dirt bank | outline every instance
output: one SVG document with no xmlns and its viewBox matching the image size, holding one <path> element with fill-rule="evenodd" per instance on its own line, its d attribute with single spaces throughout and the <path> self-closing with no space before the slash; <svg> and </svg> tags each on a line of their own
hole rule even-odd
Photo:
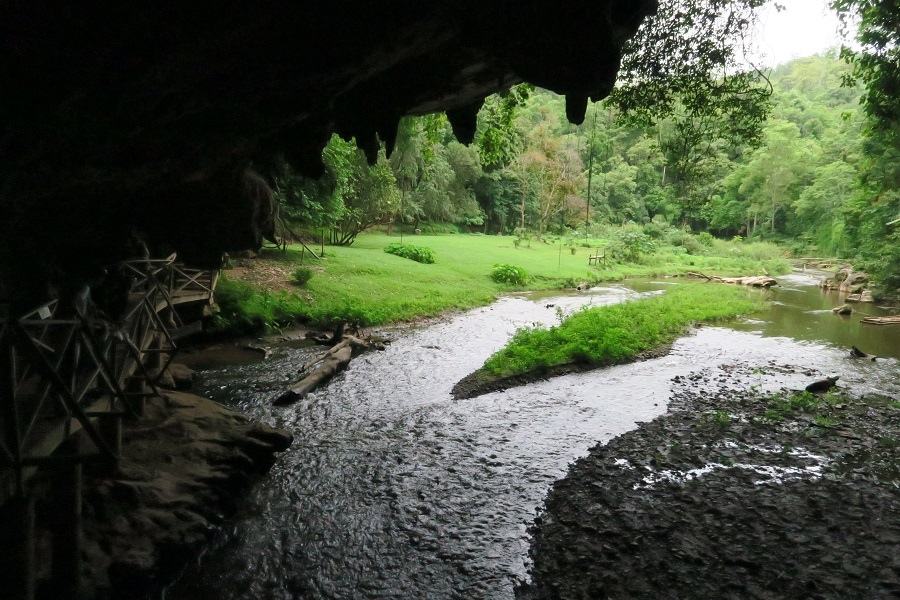
<svg viewBox="0 0 900 600">
<path fill-rule="evenodd" d="M 226 516 L 233 512 L 242 494 L 257 475 L 266 471 L 275 460 L 274 453 L 285 450 L 292 442 L 291 433 L 257 423 L 210 400 L 182 392 L 166 392 L 163 398 L 149 398 L 144 418 L 124 423 L 123 454 L 114 472 L 110 474 L 86 464 L 83 498 L 82 598 L 141 598 L 155 587 L 172 579 L 202 548 Z"/>
<path fill-rule="evenodd" d="M 676 380 L 670 413 L 591 451 L 587 457 L 576 462 L 564 479 L 556 483 L 532 531 L 533 582 L 516 593 L 519 600 L 631 598 L 713 599 L 730 598 L 895 598 L 900 596 L 900 559 L 896 551 L 900 538 L 900 450 L 900 405 L 894 397 L 851 398 L 842 393 L 819 398 L 787 392 L 765 396 L 732 386 L 733 380 L 762 370 L 749 365 L 722 365 Z M 769 364 L 763 369 L 792 371 L 797 367 Z"/>
<path fill-rule="evenodd" d="M 513 376 L 497 377 L 480 369 L 466 376 L 454 385 L 452 391 L 453 397 L 457 400 L 472 398 L 488 393 L 525 385 L 535 382 L 573 373 L 589 371 L 611 366 L 636 362 L 657 358 L 667 355 L 671 350 L 672 344 L 666 344 L 647 350 L 629 358 L 621 359 L 612 359 L 598 363 L 585 364 L 579 363 L 570 363 Z"/>
</svg>

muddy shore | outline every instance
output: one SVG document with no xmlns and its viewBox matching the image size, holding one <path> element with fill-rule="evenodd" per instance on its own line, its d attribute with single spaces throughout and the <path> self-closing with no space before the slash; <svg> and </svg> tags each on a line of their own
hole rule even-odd
<svg viewBox="0 0 900 600">
<path fill-rule="evenodd" d="M 897 398 L 879 396 L 853 397 L 843 392 L 814 397 L 786 390 L 776 394 L 759 395 L 747 383 L 751 374 L 796 371 L 792 364 L 722 364 L 675 380 L 670 412 L 602 446 L 596 446 L 553 486 L 543 513 L 532 527 L 533 581 L 517 590 L 518 600 L 632 598 L 712 599 L 729 598 L 900 598 L 900 518 L 900 434 L 900 405 Z"/>
</svg>

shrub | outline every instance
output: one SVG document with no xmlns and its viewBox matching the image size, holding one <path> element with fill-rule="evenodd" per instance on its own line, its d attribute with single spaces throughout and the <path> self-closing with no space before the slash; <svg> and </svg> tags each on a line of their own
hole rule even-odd
<svg viewBox="0 0 900 600">
<path fill-rule="evenodd" d="M 410 259 L 423 264 L 431 264 L 435 262 L 435 252 L 429 248 L 416 246 L 407 244 L 393 243 L 383 249 L 387 253 L 396 255 L 405 258 Z"/>
<path fill-rule="evenodd" d="M 525 228 L 517 227 L 513 232 L 514 237 L 515 235 L 514 244 L 517 249 L 521 244 L 524 240 L 526 242 L 528 247 L 530 247 L 532 238 L 532 232 Z"/>
<path fill-rule="evenodd" d="M 636 262 L 642 254 L 649 254 L 654 252 L 657 247 L 656 243 L 639 228 L 635 227 L 630 227 L 616 231 L 615 241 L 612 245 L 615 254 L 625 260 L 632 262 Z"/>
<path fill-rule="evenodd" d="M 708 232 L 704 231 L 697 234 L 697 241 L 703 245 L 703 246 L 710 247 L 713 245 L 714 240 L 714 236 Z"/>
<path fill-rule="evenodd" d="M 527 274 L 523 268 L 507 264 L 498 264 L 493 267 L 491 274 L 491 278 L 496 282 L 511 285 L 524 285 L 527 281 Z"/>
<path fill-rule="evenodd" d="M 298 285 L 304 285 L 310 280 L 313 275 L 313 271 L 307 267 L 297 267 L 293 272 L 290 278 L 292 282 Z"/>
<path fill-rule="evenodd" d="M 685 252 L 692 255 L 697 255 L 702 253 L 704 249 L 704 245 L 699 242 L 694 236 L 687 232 L 680 230 L 674 230 L 669 234 L 668 241 L 671 245 L 684 248 Z"/>
</svg>

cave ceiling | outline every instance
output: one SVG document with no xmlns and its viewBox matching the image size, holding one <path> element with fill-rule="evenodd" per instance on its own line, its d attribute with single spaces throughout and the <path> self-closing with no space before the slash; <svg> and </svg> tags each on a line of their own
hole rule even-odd
<svg viewBox="0 0 900 600">
<path fill-rule="evenodd" d="M 246 230 L 254 215 L 243 194 L 247 166 L 267 164 L 282 155 L 297 169 L 313 177 L 321 172 L 321 150 L 333 132 L 355 140 L 371 157 L 381 141 L 391 146 L 400 116 L 447 111 L 456 135 L 465 143 L 474 136 L 475 116 L 485 96 L 523 81 L 566 95 L 569 119 L 581 120 L 588 100 L 603 98 L 613 86 L 623 44 L 656 6 L 655 0 L 481 1 L 434 2 L 341 0 L 323 3 L 294 1 L 72 2 L 48 0 L 9 1 L 0 6 L 0 103 L 0 216 L 0 267 L 6 290 L 36 280 L 87 280 L 95 266 L 121 258 L 130 251 L 129 240 L 138 234 L 156 247 L 172 247 L 197 264 L 213 264 L 224 250 L 244 247 L 255 232 Z"/>
</svg>

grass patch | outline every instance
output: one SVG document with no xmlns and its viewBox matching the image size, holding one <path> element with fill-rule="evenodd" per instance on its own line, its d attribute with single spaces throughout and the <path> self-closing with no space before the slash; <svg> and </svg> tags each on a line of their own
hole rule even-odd
<svg viewBox="0 0 900 600">
<path fill-rule="evenodd" d="M 433 264 L 435 261 L 435 253 L 429 248 L 416 246 L 407 244 L 392 243 L 384 248 L 384 252 L 419 262 L 425 264 Z"/>
<path fill-rule="evenodd" d="M 538 327 L 518 331 L 508 345 L 488 359 L 482 369 L 495 377 L 509 377 L 539 371 L 566 364 L 597 365 L 628 360 L 643 352 L 672 342 L 692 323 L 718 320 L 763 309 L 764 303 L 763 296 L 757 291 L 733 286 L 686 283 L 655 297 L 584 310 L 570 316 L 559 325 L 550 328 Z"/>
<path fill-rule="evenodd" d="M 265 251 L 260 259 L 247 261 L 251 269 L 263 270 L 266 265 L 309 268 L 314 275 L 301 290 L 284 280 L 284 291 L 265 291 L 220 281 L 216 296 L 221 310 L 212 325 L 221 333 L 261 333 L 299 322 L 306 322 L 318 326 L 329 326 L 341 321 L 350 321 L 364 327 L 436 315 L 451 309 L 466 309 L 489 304 L 502 293 L 515 289 L 541 290 L 574 287 L 583 281 L 597 283 L 635 276 L 676 275 L 699 270 L 708 275 L 735 276 L 759 273 L 761 267 L 774 274 L 788 272 L 789 268 L 776 246 L 766 246 L 770 251 L 762 261 L 747 257 L 748 253 L 763 259 L 762 251 L 735 252 L 735 244 L 723 245 L 718 255 L 701 256 L 689 255 L 667 246 L 635 263 L 611 262 L 601 268 L 588 265 L 588 256 L 607 241 L 592 237 L 588 248 L 576 248 L 575 255 L 561 245 L 534 241 L 530 247 L 515 248 L 513 236 L 459 235 L 417 236 L 416 241 L 427 238 L 427 246 L 441 260 L 427 265 L 383 252 L 385 247 L 400 240 L 397 236 L 376 233 L 359 236 L 351 247 L 327 247 L 325 260 L 314 260 L 307 255 L 302 265 L 300 246 L 289 247 L 287 252 Z M 514 285 L 492 281 L 490 274 L 496 264 L 512 264 L 528 273 L 527 283 Z"/>
</svg>

